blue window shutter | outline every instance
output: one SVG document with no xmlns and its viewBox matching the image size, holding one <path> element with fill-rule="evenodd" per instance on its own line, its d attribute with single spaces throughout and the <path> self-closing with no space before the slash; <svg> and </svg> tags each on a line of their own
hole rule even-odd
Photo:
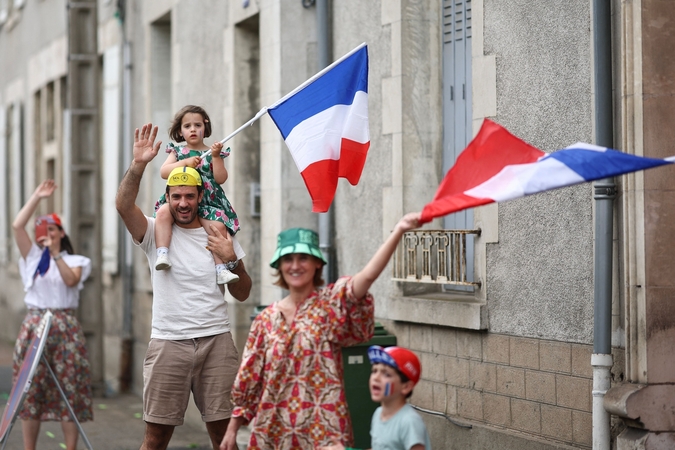
<svg viewBox="0 0 675 450">
<path fill-rule="evenodd" d="M 471 0 L 443 0 L 443 152 L 443 170 L 444 174 L 453 166 L 458 156 L 466 147 L 472 136 L 471 34 Z M 470 209 L 446 216 L 444 220 L 444 229 L 473 229 L 473 210 Z M 469 236 L 467 240 L 467 276 L 473 281 L 473 259 L 474 255 L 473 236 Z"/>
</svg>

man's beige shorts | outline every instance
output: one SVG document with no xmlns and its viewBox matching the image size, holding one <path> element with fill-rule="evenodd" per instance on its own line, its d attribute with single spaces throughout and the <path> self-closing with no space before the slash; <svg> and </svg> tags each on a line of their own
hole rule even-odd
<svg viewBox="0 0 675 450">
<path fill-rule="evenodd" d="M 191 391 L 204 422 L 211 422 L 230 418 L 232 410 L 230 393 L 238 368 L 238 353 L 229 332 L 217 335 L 184 340 L 173 340 L 151 339 L 145 358 L 143 371 L 144 381 L 143 399 L 144 407 L 144 421 L 152 423 L 177 426 L 182 426 Z"/>
</svg>

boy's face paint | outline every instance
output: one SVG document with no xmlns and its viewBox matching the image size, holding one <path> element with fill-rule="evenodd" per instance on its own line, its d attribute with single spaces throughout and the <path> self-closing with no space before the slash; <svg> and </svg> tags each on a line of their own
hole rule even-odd
<svg viewBox="0 0 675 450">
<path fill-rule="evenodd" d="M 387 383 L 385 384 L 384 395 L 386 397 L 388 397 L 391 393 L 393 389 L 393 383 Z"/>
<path fill-rule="evenodd" d="M 401 379 L 396 370 L 389 366 L 382 364 L 374 364 L 371 369 L 371 373 L 369 383 L 371 398 L 374 402 L 381 402 L 390 397 L 400 392 L 400 384 L 396 381 Z"/>
</svg>

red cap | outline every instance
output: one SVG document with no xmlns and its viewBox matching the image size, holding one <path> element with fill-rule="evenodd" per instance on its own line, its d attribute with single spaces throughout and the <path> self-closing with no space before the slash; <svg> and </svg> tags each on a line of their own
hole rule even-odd
<svg viewBox="0 0 675 450">
<path fill-rule="evenodd" d="M 45 215 L 37 217 L 35 221 L 35 236 L 36 240 L 43 237 L 47 235 L 47 226 L 50 224 L 56 225 L 63 229 L 62 224 L 60 219 L 57 214 L 53 213 L 51 214 Z"/>
<path fill-rule="evenodd" d="M 368 351 L 368 354 L 371 364 L 381 363 L 391 366 L 398 370 L 416 384 L 419 380 L 421 373 L 421 366 L 418 357 L 410 350 L 400 347 L 393 346 L 384 348 L 380 346 L 371 346 Z"/>
</svg>

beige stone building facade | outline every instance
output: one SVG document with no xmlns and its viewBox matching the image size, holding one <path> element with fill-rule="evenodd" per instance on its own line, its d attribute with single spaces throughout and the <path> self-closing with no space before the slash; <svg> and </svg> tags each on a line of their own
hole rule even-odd
<svg viewBox="0 0 675 450">
<path fill-rule="evenodd" d="M 224 137 L 320 70 L 323 37 L 332 61 L 363 42 L 368 43 L 370 150 L 360 184 L 340 183 L 332 209 L 332 249 L 338 274 L 353 274 L 365 264 L 402 213 L 417 210 L 431 200 L 442 177 L 487 117 L 544 151 L 554 151 L 578 141 L 595 142 L 594 105 L 593 1 L 573 0 L 565 3 L 480 0 L 173 0 L 135 1 L 0 0 L 0 200 L 0 284 L 0 337 L 13 341 L 25 310 L 10 223 L 40 178 L 53 177 L 61 187 L 52 202 L 41 207 L 62 214 L 79 251 L 93 258 L 97 268 L 82 297 L 81 315 L 91 350 L 97 392 L 142 391 L 142 361 L 149 338 L 152 297 L 147 260 L 130 242 L 114 210 L 115 189 L 130 160 L 133 129 L 149 121 L 159 125 L 164 143 L 170 118 L 183 104 L 201 104 L 211 115 L 215 140 Z M 442 278 L 436 261 L 425 279 L 424 244 L 402 243 L 402 251 L 418 249 L 415 275 L 401 254 L 373 286 L 378 320 L 399 342 L 419 353 L 424 371 L 411 401 L 421 409 L 435 448 L 609 448 L 671 448 L 675 445 L 674 286 L 669 271 L 673 261 L 673 168 L 665 167 L 618 178 L 614 212 L 611 387 L 604 406 L 612 414 L 608 442 L 594 444 L 593 371 L 595 209 L 592 185 L 585 184 L 457 214 L 424 227 L 440 240 L 466 232 L 466 262 L 452 266 L 467 277 Z M 242 305 L 227 299 L 236 343 L 242 349 L 254 307 L 282 299 L 268 264 L 280 230 L 294 226 L 321 227 L 301 177 L 273 122 L 264 117 L 229 142 L 233 152 L 226 162 L 230 177 L 224 188 L 243 223 L 238 237 L 247 252 L 246 265 L 255 283 L 250 299 Z M 668 55 L 674 43 L 675 9 L 665 0 L 607 0 L 611 15 L 613 147 L 629 153 L 660 158 L 672 155 L 674 59 Z M 138 202 L 148 215 L 164 186 L 159 174 L 162 153 L 145 176 Z M 328 25 L 317 20 L 317 8 L 327 4 Z"/>
</svg>

